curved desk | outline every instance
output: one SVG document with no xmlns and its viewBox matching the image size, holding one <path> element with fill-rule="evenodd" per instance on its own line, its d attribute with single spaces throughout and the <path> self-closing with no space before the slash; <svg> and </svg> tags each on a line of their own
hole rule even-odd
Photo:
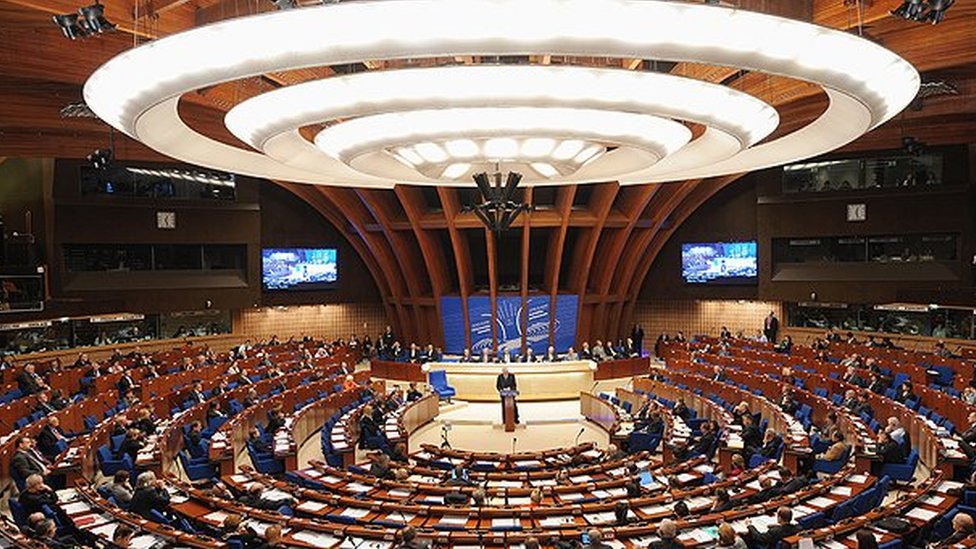
<svg viewBox="0 0 976 549">
<path fill-rule="evenodd" d="M 591 361 L 566 361 L 568 362 L 538 363 L 482 364 L 478 363 L 429 363 L 423 366 L 426 371 L 442 370 L 446 371 L 448 384 L 456 389 L 456 398 L 461 400 L 476 401 L 492 401 L 496 402 L 500 400 L 495 387 L 497 377 L 505 366 L 516 376 L 519 393 L 518 401 L 534 401 L 578 399 L 581 392 L 588 392 L 592 388 L 597 367 L 596 363 Z"/>
</svg>

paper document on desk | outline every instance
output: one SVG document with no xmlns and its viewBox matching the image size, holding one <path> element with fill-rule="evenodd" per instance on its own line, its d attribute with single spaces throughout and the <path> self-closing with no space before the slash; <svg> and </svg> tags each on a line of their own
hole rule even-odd
<svg viewBox="0 0 976 549">
<path fill-rule="evenodd" d="M 703 528 L 696 528 L 677 537 L 680 540 L 692 540 L 699 544 L 713 542 L 717 537 L 717 531 L 713 526 L 711 529 L 716 531 L 714 534 L 707 529 Z"/>
<path fill-rule="evenodd" d="M 612 512 L 602 512 L 598 513 L 594 513 L 584 514 L 584 518 L 591 524 L 596 525 L 609 524 L 615 521 L 615 514 Z"/>
<path fill-rule="evenodd" d="M 370 509 L 352 508 L 346 508 L 339 514 L 342 516 L 348 517 L 356 519 L 360 519 L 366 516 L 370 513 Z"/>
<path fill-rule="evenodd" d="M 400 499 L 404 499 L 408 498 L 413 494 L 410 491 L 402 489 L 392 489 L 388 491 L 388 495 L 394 498 Z"/>
<path fill-rule="evenodd" d="M 416 516 L 416 514 L 408 513 L 396 512 L 390 514 L 386 516 L 383 520 L 391 522 L 405 524 L 409 524 Z"/>
<path fill-rule="evenodd" d="M 340 539 L 325 533 L 309 531 L 300 531 L 292 535 L 292 538 L 300 542 L 319 548 L 329 548 L 339 543 Z"/>
<path fill-rule="evenodd" d="M 849 482 L 857 484 L 865 484 L 868 480 L 868 476 L 864 474 L 853 474 L 847 477 L 847 479 Z"/>
<path fill-rule="evenodd" d="M 506 480 L 502 480 L 494 481 L 488 481 L 488 485 L 492 487 L 507 488 L 522 488 L 522 481 Z"/>
<path fill-rule="evenodd" d="M 114 522 L 110 522 L 112 523 L 103 524 L 89 530 L 92 533 L 100 537 L 111 539 L 116 529 L 120 523 Z"/>
<path fill-rule="evenodd" d="M 240 484 L 244 484 L 250 482 L 250 477 L 246 475 L 238 474 L 231 476 L 231 480 L 235 483 Z"/>
<path fill-rule="evenodd" d="M 836 486 L 830 489 L 830 493 L 836 495 L 848 497 L 852 495 L 852 488 L 847 486 Z"/>
<path fill-rule="evenodd" d="M 920 498 L 919 503 L 934 506 L 938 506 L 942 504 L 945 500 L 945 496 L 933 495 Z"/>
<path fill-rule="evenodd" d="M 272 489 L 266 491 L 262 493 L 262 499 L 266 499 L 272 501 L 277 501 L 288 500 L 293 499 L 293 496 L 290 494 L 281 490 L 276 489 Z"/>
<path fill-rule="evenodd" d="M 916 507 L 907 513 L 906 515 L 910 517 L 922 520 L 927 522 L 933 518 L 938 515 L 938 512 L 920 508 Z"/>
<path fill-rule="evenodd" d="M 130 549 L 148 549 L 154 546 L 159 542 L 163 541 L 162 538 L 152 535 L 141 535 L 132 539 L 129 546 Z"/>
<path fill-rule="evenodd" d="M 267 523 L 252 519 L 246 519 L 242 524 L 247 527 L 250 527 L 254 532 L 263 537 L 265 534 L 266 529 L 272 525 L 271 523 Z M 290 528 L 285 527 L 282 531 L 282 535 L 287 535 L 288 532 L 290 532 Z"/>
<path fill-rule="evenodd" d="M 513 528 L 521 526 L 519 519 L 515 518 L 491 518 L 491 528 Z"/>
<path fill-rule="evenodd" d="M 465 526 L 469 518 L 466 515 L 462 516 L 457 516 L 447 515 L 442 517 L 438 523 L 444 525 Z"/>
<path fill-rule="evenodd" d="M 77 501 L 63 506 L 62 509 L 69 515 L 74 515 L 91 511 L 91 506 L 87 502 L 83 501 Z"/>
<path fill-rule="evenodd" d="M 761 533 L 766 532 L 771 525 L 777 524 L 777 520 L 775 517 L 767 515 L 762 515 L 751 518 L 751 522 L 752 526 Z"/>
<path fill-rule="evenodd" d="M 531 503 L 531 498 L 527 496 L 523 496 L 515 497 L 511 496 L 507 498 L 507 505 L 517 506 L 528 505 Z"/>
<path fill-rule="evenodd" d="M 316 501 L 304 501 L 295 508 L 296 510 L 308 513 L 316 513 L 329 506 L 327 503 Z"/>
<path fill-rule="evenodd" d="M 801 518 L 813 514 L 817 511 L 807 506 L 803 505 L 798 505 L 793 508 L 793 512 L 794 518 Z"/>
<path fill-rule="evenodd" d="M 582 475 L 572 476 L 568 478 L 574 483 L 587 483 L 593 481 L 593 477 L 589 475 Z"/>
<path fill-rule="evenodd" d="M 698 478 L 698 476 L 690 473 L 682 473 L 677 476 L 678 481 L 683 484 L 689 482 Z"/>
<path fill-rule="evenodd" d="M 64 489 L 57 491 L 58 501 L 63 504 L 75 500 L 79 494 L 77 490 L 72 488 Z"/>
<path fill-rule="evenodd" d="M 639 508 L 639 511 L 646 515 L 655 515 L 672 512 L 670 511 L 673 510 L 669 507 L 661 505 L 652 505 Z"/>
<path fill-rule="evenodd" d="M 228 515 L 228 513 L 223 511 L 214 511 L 202 517 L 204 521 L 212 522 L 213 523 L 222 524 L 224 520 Z"/>
<path fill-rule="evenodd" d="M 554 479 L 538 479 L 536 480 L 530 480 L 529 482 L 530 486 L 536 487 L 555 486 L 558 484 Z"/>
<path fill-rule="evenodd" d="M 819 509 L 824 509 L 833 506 L 838 502 L 833 499 L 821 496 L 819 496 L 805 502 L 807 506 L 815 507 Z"/>
<path fill-rule="evenodd" d="M 937 491 L 941 493 L 945 493 L 951 490 L 957 490 L 963 488 L 963 483 L 954 481 L 944 481 L 938 485 Z"/>
<path fill-rule="evenodd" d="M 367 485 L 360 483 L 354 482 L 346 485 L 345 489 L 355 492 L 364 493 L 372 490 L 372 486 Z"/>
<path fill-rule="evenodd" d="M 546 528 L 552 528 L 567 525 L 575 525 L 575 519 L 571 516 L 551 516 L 541 519 L 539 522 L 540 526 Z"/>
<path fill-rule="evenodd" d="M 346 537 L 340 546 L 340 549 L 388 549 L 392 547 L 392 543 L 390 542 L 373 540 L 367 540 L 362 538 Z"/>
</svg>

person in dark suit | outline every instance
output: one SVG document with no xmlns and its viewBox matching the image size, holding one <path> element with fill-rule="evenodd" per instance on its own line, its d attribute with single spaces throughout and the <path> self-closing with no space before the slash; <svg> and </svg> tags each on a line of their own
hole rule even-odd
<svg viewBox="0 0 976 549">
<path fill-rule="evenodd" d="M 968 415 L 968 421 L 969 427 L 961 433 L 960 449 L 966 454 L 969 459 L 973 459 L 976 458 L 976 412 L 973 412 Z"/>
<path fill-rule="evenodd" d="M 255 427 L 249 430 L 247 442 L 257 453 L 270 453 L 272 449 L 269 443 L 263 438 L 262 438 L 258 429 Z"/>
<path fill-rule="evenodd" d="M 586 549 L 610 549 L 611 546 L 603 542 L 603 534 L 600 530 L 594 529 L 588 530 L 589 543 L 583 547 Z"/>
<path fill-rule="evenodd" d="M 673 408 L 672 412 L 674 415 L 679 417 L 683 420 L 687 420 L 690 416 L 690 412 L 683 398 L 679 397 L 678 401 L 676 403 Z"/>
<path fill-rule="evenodd" d="M 205 402 L 207 398 L 203 390 L 202 384 L 198 382 L 199 383 L 194 384 L 193 389 L 190 393 L 188 399 L 194 404 L 199 404 Z"/>
<path fill-rule="evenodd" d="M 127 371 L 123 371 L 122 375 L 119 379 L 116 384 L 119 394 L 119 398 L 123 400 L 127 399 L 129 393 L 136 385 L 134 381 Z"/>
<path fill-rule="evenodd" d="M 777 510 L 777 524 L 770 526 L 766 532 L 761 533 L 747 520 L 748 535 L 752 542 L 757 545 L 761 545 L 771 549 L 776 548 L 780 541 L 795 534 L 799 531 L 799 527 L 792 523 L 792 510 L 788 507 L 783 506 Z"/>
<path fill-rule="evenodd" d="M 47 462 L 34 448 L 34 440 L 26 436 L 22 436 L 17 439 L 16 446 L 17 449 L 11 459 L 10 466 L 11 473 L 17 475 L 21 478 L 25 479 L 34 474 L 47 475 Z"/>
<path fill-rule="evenodd" d="M 771 429 L 767 429 L 763 439 L 763 444 L 761 448 L 759 448 L 757 453 L 768 459 L 773 459 L 777 454 L 782 443 L 782 438 Z"/>
<path fill-rule="evenodd" d="M 266 429 L 266 433 L 270 436 L 272 436 L 285 425 L 285 420 L 283 416 L 282 409 L 279 407 L 274 407 L 268 414 L 268 421 Z"/>
<path fill-rule="evenodd" d="M 671 519 L 663 519 L 658 527 L 658 535 L 660 539 L 653 542 L 648 545 L 648 549 L 683 549 L 682 543 L 677 540 L 677 524 Z"/>
<path fill-rule="evenodd" d="M 952 518 L 952 525 L 953 531 L 949 537 L 939 543 L 939 546 L 947 547 L 955 544 L 973 535 L 974 531 L 974 522 L 972 516 L 967 513 L 959 512 Z"/>
<path fill-rule="evenodd" d="M 560 359 L 555 350 L 554 346 L 549 346 L 545 355 L 542 360 L 545 362 L 558 362 Z"/>
<path fill-rule="evenodd" d="M 24 491 L 20 493 L 18 501 L 24 510 L 25 514 L 29 515 L 36 512 L 43 512 L 45 505 L 56 513 L 60 512 L 63 513 L 58 503 L 58 497 L 54 490 L 44 484 L 44 478 L 39 474 L 33 474 L 26 478 Z"/>
<path fill-rule="evenodd" d="M 769 315 L 765 318 L 764 322 L 763 333 L 768 343 L 774 343 L 777 341 L 777 337 L 779 326 L 779 321 L 774 312 L 770 311 Z"/>
<path fill-rule="evenodd" d="M 641 356 L 643 352 L 643 348 L 644 332 L 642 326 L 639 324 L 635 324 L 631 333 L 630 338 L 632 342 L 632 347 L 631 351 L 634 356 Z"/>
<path fill-rule="evenodd" d="M 407 392 L 405 397 L 408 402 L 413 402 L 422 398 L 423 394 L 419 391 L 415 382 L 410 382 Z"/>
<path fill-rule="evenodd" d="M 58 442 L 62 440 L 67 440 L 67 436 L 64 434 L 59 425 L 59 420 L 57 416 L 50 416 L 47 420 L 44 426 L 38 435 L 37 440 L 37 446 L 42 455 L 50 459 L 54 459 L 60 452 L 58 446 Z"/>
<path fill-rule="evenodd" d="M 35 405 L 33 409 L 33 413 L 39 414 L 42 416 L 46 416 L 54 413 L 58 410 L 50 404 L 50 396 L 46 393 L 42 392 L 37 394 Z"/>
<path fill-rule="evenodd" d="M 751 414 L 742 416 L 743 424 L 741 435 L 744 450 L 747 456 L 759 452 L 762 446 L 762 435 Z"/>
<path fill-rule="evenodd" d="M 157 480 L 155 474 L 151 471 L 147 471 L 140 474 L 137 478 L 136 488 L 130 502 L 129 511 L 148 520 L 153 520 L 150 512 L 154 510 L 165 515 L 169 512 L 170 496 L 161 480 Z"/>
<path fill-rule="evenodd" d="M 496 389 L 499 393 L 504 390 L 517 391 L 517 384 L 515 376 L 511 373 L 507 367 L 503 367 L 501 372 L 496 379 Z M 517 401 L 514 407 L 514 418 L 516 423 L 519 423 L 519 415 Z M 502 401 L 502 413 L 504 417 L 504 401 Z"/>
<path fill-rule="evenodd" d="M 785 467 L 781 467 L 778 469 L 780 476 L 780 481 L 773 490 L 773 494 L 770 499 L 777 497 L 787 496 L 796 492 L 803 488 L 806 484 L 805 478 L 801 476 L 795 476 L 791 470 Z"/>
<path fill-rule="evenodd" d="M 35 368 L 34 364 L 27 364 L 21 372 L 16 377 L 18 387 L 24 395 L 32 395 L 48 388 L 47 384 L 41 379 L 39 375 L 35 373 Z"/>
<path fill-rule="evenodd" d="M 127 431 L 125 436 L 120 445 L 118 452 L 118 456 L 121 457 L 127 455 L 132 459 L 133 463 L 135 463 L 138 454 L 145 444 L 143 438 L 143 433 L 139 429 L 130 427 Z"/>
<path fill-rule="evenodd" d="M 877 453 L 882 459 L 882 463 L 876 465 L 891 464 L 901 464 L 905 462 L 906 455 L 902 446 L 892 439 L 888 432 L 883 430 L 878 433 L 877 444 Z"/>
</svg>

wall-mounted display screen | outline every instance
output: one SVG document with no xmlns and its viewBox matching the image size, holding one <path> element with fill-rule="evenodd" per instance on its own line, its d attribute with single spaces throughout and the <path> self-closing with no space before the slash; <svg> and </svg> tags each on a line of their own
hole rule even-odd
<svg viewBox="0 0 976 549">
<path fill-rule="evenodd" d="M 264 290 L 310 291 L 334 289 L 338 279 L 337 249 L 333 248 L 264 248 L 262 252 L 262 282 Z"/>
<path fill-rule="evenodd" d="M 757 284 L 757 241 L 736 242 L 688 243 L 682 244 L 682 275 L 685 282 L 695 284 Z"/>
</svg>

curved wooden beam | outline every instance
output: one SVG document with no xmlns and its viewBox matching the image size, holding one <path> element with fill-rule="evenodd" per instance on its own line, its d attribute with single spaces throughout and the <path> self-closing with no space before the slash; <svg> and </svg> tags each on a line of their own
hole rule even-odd
<svg viewBox="0 0 976 549">
<path fill-rule="evenodd" d="M 558 229 L 550 234 L 546 256 L 545 286 L 550 295 L 549 312 L 550 325 L 549 334 L 549 345 L 553 345 L 555 336 L 553 329 L 556 315 L 556 303 L 559 292 L 559 282 L 566 239 L 577 186 L 571 185 L 558 187 L 555 208 L 560 217 L 560 225 Z"/>
<path fill-rule="evenodd" d="M 452 246 L 456 266 L 458 273 L 459 290 L 464 326 L 470 326 L 470 320 L 468 304 L 468 298 L 473 292 L 473 271 L 471 263 L 470 249 L 467 241 L 455 226 L 455 219 L 460 210 L 459 200 L 455 188 L 439 187 L 437 189 Z M 470 330 L 465 329 L 465 348 L 471 348 Z"/>
</svg>

